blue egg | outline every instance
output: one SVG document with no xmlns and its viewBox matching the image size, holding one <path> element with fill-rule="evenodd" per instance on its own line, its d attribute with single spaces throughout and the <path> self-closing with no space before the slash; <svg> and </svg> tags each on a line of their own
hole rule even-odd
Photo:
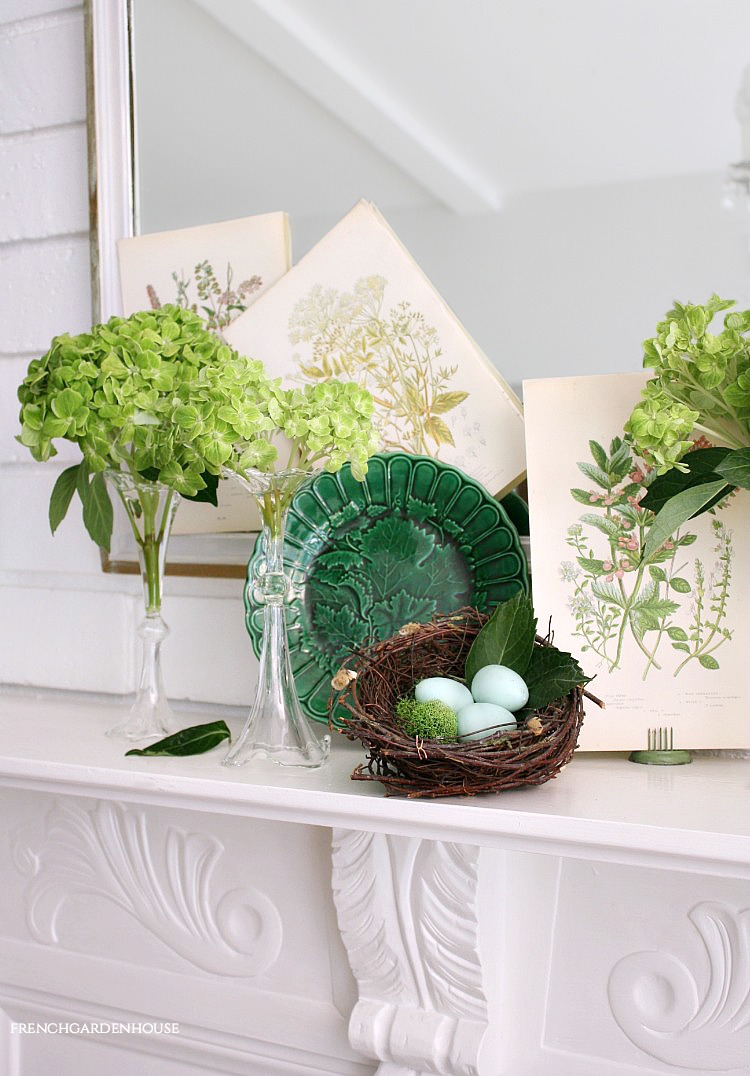
<svg viewBox="0 0 750 1076">
<path fill-rule="evenodd" d="M 459 740 L 477 740 L 496 734 L 500 731 L 509 731 L 517 728 L 516 720 L 512 713 L 502 707 L 483 702 L 477 702 L 464 707 L 457 714 Z"/>
<path fill-rule="evenodd" d="M 419 702 L 439 701 L 444 703 L 456 712 L 463 707 L 474 701 L 471 693 L 467 687 L 452 679 L 440 677 L 422 679 L 415 687 L 415 697 Z"/>
<path fill-rule="evenodd" d="M 471 692 L 475 702 L 488 703 L 503 707 L 510 711 L 514 712 L 525 706 L 529 698 L 529 690 L 523 678 L 510 668 L 497 664 L 490 664 L 480 669 L 473 678 L 471 685 Z"/>
</svg>

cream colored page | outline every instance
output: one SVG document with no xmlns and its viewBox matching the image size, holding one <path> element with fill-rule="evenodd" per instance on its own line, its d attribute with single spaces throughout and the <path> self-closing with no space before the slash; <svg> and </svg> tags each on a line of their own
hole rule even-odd
<svg viewBox="0 0 750 1076">
<path fill-rule="evenodd" d="M 118 257 L 123 305 L 126 314 L 160 305 L 181 301 L 183 306 L 195 304 L 201 314 L 217 310 L 220 318 L 232 319 L 240 313 L 239 306 L 248 307 L 287 272 L 290 264 L 287 214 L 280 212 L 123 239 L 118 242 Z M 206 287 L 212 280 L 220 290 L 207 297 L 200 296 L 199 285 Z M 233 309 L 221 298 L 234 291 Z M 213 274 L 196 268 L 209 265 Z"/>
<path fill-rule="evenodd" d="M 616 507 L 604 503 L 608 494 L 578 468 L 579 462 L 594 464 L 588 440 L 595 439 L 607 452 L 639 398 L 648 373 L 536 380 L 524 382 L 534 604 L 541 625 L 551 616 L 556 645 L 573 653 L 589 675 L 597 674 L 590 689 L 607 702 L 605 711 L 588 704 L 580 742 L 581 750 L 627 750 L 646 747 L 648 729 L 673 726 L 675 746 L 687 748 L 750 748 L 749 662 L 750 634 L 746 617 L 750 587 L 750 563 L 747 536 L 750 531 L 750 495 L 738 494 L 726 510 L 690 521 L 678 533 L 690 543 L 676 546 L 674 554 L 654 565 L 657 579 L 646 566 L 639 579 L 638 522 L 613 541 L 590 520 L 617 516 Z M 598 579 L 599 596 L 617 595 L 634 612 L 623 618 L 623 607 L 598 597 L 578 558 L 590 553 L 607 569 Z M 591 499 L 588 505 L 572 499 L 571 488 L 583 489 Z M 661 629 L 633 631 L 633 619 L 638 629 L 657 622 Z M 616 623 L 606 627 L 608 614 Z"/>
<path fill-rule="evenodd" d="M 225 335 L 235 348 L 262 360 L 273 374 L 302 385 L 334 375 L 364 384 L 376 398 L 385 450 L 404 450 L 427 455 L 458 467 L 496 493 L 514 483 L 525 470 L 523 420 L 520 404 L 374 208 L 362 201 L 288 274 L 233 323 Z"/>
</svg>

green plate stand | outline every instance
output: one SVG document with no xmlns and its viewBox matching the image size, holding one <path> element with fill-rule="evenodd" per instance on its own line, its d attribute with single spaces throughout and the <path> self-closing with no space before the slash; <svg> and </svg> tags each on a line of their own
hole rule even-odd
<svg viewBox="0 0 750 1076">
<path fill-rule="evenodd" d="M 685 750 L 675 749 L 673 745 L 673 727 L 656 729 L 649 729 L 647 739 L 647 749 L 633 751 L 629 756 L 629 761 L 642 764 L 653 765 L 684 765 L 692 762 L 692 757 L 689 751 Z"/>
</svg>

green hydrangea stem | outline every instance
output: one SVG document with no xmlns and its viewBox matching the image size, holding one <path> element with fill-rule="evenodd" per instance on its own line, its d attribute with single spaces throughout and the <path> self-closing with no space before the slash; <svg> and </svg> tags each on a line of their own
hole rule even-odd
<svg viewBox="0 0 750 1076">
<path fill-rule="evenodd" d="M 722 410 L 727 414 L 732 422 L 741 427 L 743 426 L 743 422 L 737 412 L 727 400 L 705 388 L 698 379 L 694 377 L 690 371 L 686 370 L 685 376 L 695 389 L 713 403 L 721 414 Z"/>
<path fill-rule="evenodd" d="M 147 615 L 160 614 L 162 603 L 162 582 L 160 568 L 160 557 L 161 541 L 153 536 L 148 536 L 141 545 L 143 560 Z"/>
<path fill-rule="evenodd" d="M 261 517 L 270 537 L 275 540 L 280 538 L 283 533 L 285 515 L 293 497 L 295 489 L 286 494 L 278 490 L 269 490 L 263 494 L 259 501 Z"/>
<path fill-rule="evenodd" d="M 732 433 L 729 433 L 726 428 L 716 429 L 708 426 L 704 423 L 700 423 L 696 422 L 693 429 L 704 434 L 711 440 L 720 442 L 731 448 L 737 449 L 747 447 L 746 443 Z"/>
<path fill-rule="evenodd" d="M 125 508 L 138 549 L 142 570 L 146 611 L 147 616 L 157 615 L 161 612 L 163 581 L 165 544 L 168 539 L 169 526 L 174 511 L 176 494 L 172 491 L 149 488 L 149 483 L 140 484 L 136 479 L 134 483 L 135 497 L 131 496 L 118 488 L 118 494 Z"/>
</svg>

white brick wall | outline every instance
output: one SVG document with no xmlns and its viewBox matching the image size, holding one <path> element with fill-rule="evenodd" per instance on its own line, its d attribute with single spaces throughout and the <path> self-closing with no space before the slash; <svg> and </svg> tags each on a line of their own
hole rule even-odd
<svg viewBox="0 0 750 1076">
<path fill-rule="evenodd" d="M 5 135 L 0 143 L 0 175 L 3 179 L 0 194 L 0 235 L 5 242 L 42 238 L 52 235 L 85 235 L 88 228 L 86 157 L 86 131 L 83 123 L 76 122 L 69 125 L 31 132 L 21 132 Z M 69 184 L 50 184 L 48 177 L 64 175 L 67 170 L 70 180 Z M 33 191 L 38 191 L 42 197 L 33 197 Z"/>
<path fill-rule="evenodd" d="M 55 333 L 83 331 L 91 325 L 89 270 L 83 7 L 53 0 L 5 0 L 0 8 L 0 682 L 68 689 L 123 693 L 133 690 L 137 660 L 133 630 L 142 613 L 138 579 L 102 574 L 98 552 L 83 531 L 76 504 L 53 539 L 47 525 L 47 503 L 61 462 L 78 458 L 76 449 L 62 447 L 57 462 L 37 466 L 16 439 L 18 410 L 16 391 L 29 359 L 44 352 Z M 241 705 L 249 700 L 254 664 L 245 630 L 239 581 L 174 579 L 167 581 L 165 615 L 173 630 L 164 652 L 167 689 L 174 697 Z"/>
<path fill-rule="evenodd" d="M 2 75 L 0 86 L 0 133 L 5 135 L 22 131 L 33 132 L 67 124 L 82 123 L 85 119 L 85 76 L 82 7 L 71 6 L 66 9 L 5 21 L 0 26 L 0 68 Z"/>
</svg>

